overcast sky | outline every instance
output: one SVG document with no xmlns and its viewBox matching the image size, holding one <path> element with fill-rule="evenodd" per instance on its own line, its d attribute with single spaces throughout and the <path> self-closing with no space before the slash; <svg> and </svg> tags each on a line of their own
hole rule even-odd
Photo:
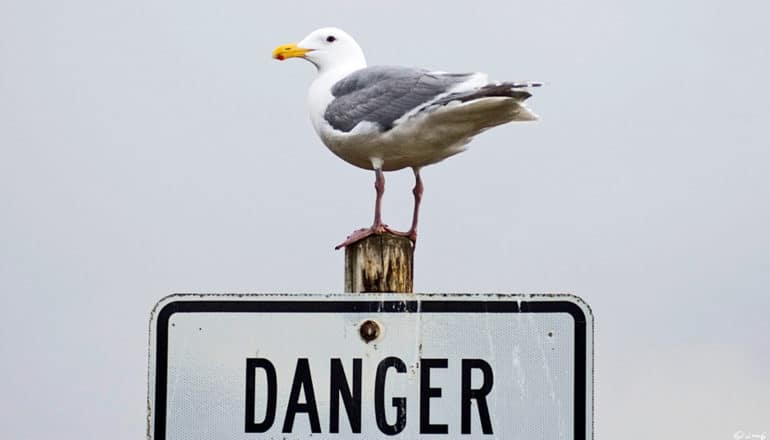
<svg viewBox="0 0 770 440">
<path fill-rule="evenodd" d="M 300 59 L 279 63 L 269 57 L 275 45 L 297 41 L 316 28 L 333 25 L 349 31 L 364 48 L 370 64 L 402 64 L 451 71 L 486 71 L 494 79 L 528 79 L 548 82 L 528 103 L 542 118 L 541 122 L 501 126 L 478 137 L 467 152 L 424 170 L 425 190 L 414 288 L 426 292 L 573 292 L 591 304 L 596 318 L 597 437 L 633 439 L 669 438 L 732 439 L 735 431 L 770 433 L 770 134 L 770 8 L 766 1 L 610 1 L 404 2 L 108 1 L 0 0 L 0 415 L 0 436 L 9 439 L 138 439 L 145 433 L 148 318 L 155 301 L 172 292 L 335 292 L 343 288 L 343 253 L 332 250 L 350 231 L 371 223 L 374 175 L 336 159 L 317 139 L 306 114 L 305 93 L 316 71 Z M 399 229 L 407 229 L 411 213 L 411 172 L 388 173 L 383 220 Z"/>
</svg>

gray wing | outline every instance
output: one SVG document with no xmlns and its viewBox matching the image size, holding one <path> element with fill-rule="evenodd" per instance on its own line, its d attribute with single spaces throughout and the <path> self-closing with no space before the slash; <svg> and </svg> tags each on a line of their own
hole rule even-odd
<svg viewBox="0 0 770 440">
<path fill-rule="evenodd" d="M 472 74 L 433 73 L 425 70 L 401 67 L 377 66 L 361 69 L 336 82 L 331 91 L 335 99 L 328 105 L 324 117 L 334 129 L 349 133 L 360 122 L 366 121 L 378 124 L 382 131 L 390 130 L 396 120 L 411 110 L 427 104 L 456 85 L 468 79 Z"/>
</svg>

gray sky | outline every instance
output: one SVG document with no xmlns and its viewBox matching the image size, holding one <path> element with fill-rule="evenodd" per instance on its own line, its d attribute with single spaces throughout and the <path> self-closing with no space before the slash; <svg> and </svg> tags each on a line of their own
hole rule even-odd
<svg viewBox="0 0 770 440">
<path fill-rule="evenodd" d="M 317 140 L 306 115 L 305 94 L 315 69 L 301 61 L 278 63 L 269 58 L 275 45 L 296 41 L 317 27 L 333 25 L 349 31 L 363 47 L 371 64 L 403 64 L 453 71 L 481 70 L 496 79 L 546 80 L 529 103 L 543 121 L 496 128 L 474 140 L 469 151 L 423 171 L 426 189 L 414 280 L 418 291 L 573 292 L 590 302 L 597 320 L 597 436 L 609 438 L 732 438 L 735 431 L 770 433 L 770 323 L 770 130 L 770 34 L 766 1 L 589 1 L 472 2 L 470 8 L 442 2 L 309 2 L 305 4 L 234 1 L 0 1 L 0 6 L 0 360 L 0 432 L 3 438 L 135 439 L 144 436 L 148 314 L 158 298 L 177 291 L 326 292 L 342 290 L 342 253 L 331 248 L 348 233 L 371 222 L 374 176 L 338 160 Z M 407 229 L 411 211 L 411 172 L 388 173 L 383 219 L 396 228 Z"/>
</svg>

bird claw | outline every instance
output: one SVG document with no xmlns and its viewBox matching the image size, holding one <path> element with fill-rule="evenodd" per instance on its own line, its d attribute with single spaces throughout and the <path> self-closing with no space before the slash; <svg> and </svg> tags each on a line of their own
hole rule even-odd
<svg viewBox="0 0 770 440">
<path fill-rule="evenodd" d="M 402 232 L 389 230 L 391 234 L 399 236 L 408 238 L 414 243 L 416 243 L 417 239 L 417 231 L 415 230 L 411 230 L 406 232 Z"/>
<path fill-rule="evenodd" d="M 372 232 L 373 233 L 378 235 L 382 234 L 386 232 L 392 232 L 388 227 L 387 225 L 381 224 L 379 225 L 375 225 L 370 228 Z"/>
<path fill-rule="evenodd" d="M 350 234 L 344 242 L 334 247 L 337 250 L 351 245 L 372 235 L 380 235 L 385 233 L 389 233 L 393 235 L 405 237 L 409 238 L 414 243 L 416 243 L 417 236 L 416 231 L 401 232 L 390 229 L 387 225 L 382 224 L 378 225 L 373 225 L 372 227 L 359 229 Z"/>
<path fill-rule="evenodd" d="M 382 234 L 382 231 L 376 232 L 379 230 L 374 227 L 366 228 L 359 229 L 355 231 L 348 236 L 345 241 L 336 246 L 335 245 L 335 250 L 341 249 L 370 236 L 374 234 Z"/>
</svg>

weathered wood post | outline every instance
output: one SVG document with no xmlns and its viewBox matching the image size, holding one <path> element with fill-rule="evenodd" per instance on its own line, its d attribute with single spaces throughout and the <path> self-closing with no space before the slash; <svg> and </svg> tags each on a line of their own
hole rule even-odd
<svg viewBox="0 0 770 440">
<path fill-rule="evenodd" d="M 345 292 L 353 293 L 376 292 L 413 293 L 413 265 L 414 245 L 409 238 L 384 233 L 379 235 L 373 235 L 346 247 L 345 252 Z"/>
</svg>

